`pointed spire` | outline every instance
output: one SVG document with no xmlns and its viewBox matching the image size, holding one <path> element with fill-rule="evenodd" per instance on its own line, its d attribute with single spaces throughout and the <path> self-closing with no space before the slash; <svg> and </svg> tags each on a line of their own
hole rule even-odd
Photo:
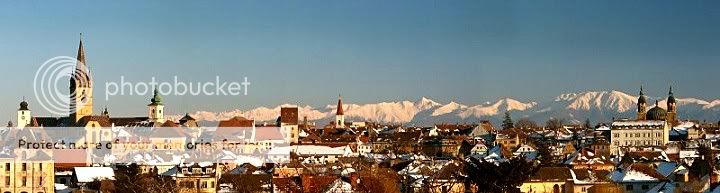
<svg viewBox="0 0 720 193">
<path fill-rule="evenodd" d="M 644 95 L 644 90 L 642 85 L 641 84 L 640 91 L 638 99 L 638 103 L 639 105 L 642 104 L 646 104 L 646 97 Z M 643 109 L 639 109 L 637 110 L 641 110 Z"/>
<path fill-rule="evenodd" d="M 82 33 L 80 33 L 80 38 L 78 50 L 76 58 L 77 62 L 73 76 L 70 81 L 70 85 L 71 89 L 74 89 L 75 86 L 78 85 L 81 87 L 90 87 L 92 83 L 85 57 L 82 37 Z M 75 91 L 71 90 L 71 93 Z"/>
<path fill-rule="evenodd" d="M 337 115 L 344 115 L 344 113 L 342 103 L 342 99 L 340 94 L 339 96 L 337 106 L 336 116 Z"/>
<path fill-rule="evenodd" d="M 659 107 L 659 101 L 657 99 L 655 105 L 657 107 Z"/>
<path fill-rule="evenodd" d="M 85 57 L 84 50 L 83 46 L 82 33 L 80 33 L 80 41 L 76 60 L 78 61 L 84 65 L 85 65 Z"/>
<path fill-rule="evenodd" d="M 672 96 L 673 95 L 672 86 L 673 85 L 670 85 L 669 90 L 669 95 Z"/>
</svg>

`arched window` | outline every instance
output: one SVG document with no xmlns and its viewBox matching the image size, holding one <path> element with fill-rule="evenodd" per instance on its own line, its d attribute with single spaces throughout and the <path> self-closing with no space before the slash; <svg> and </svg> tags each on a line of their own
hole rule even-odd
<svg viewBox="0 0 720 193">
<path fill-rule="evenodd" d="M 560 193 L 560 189 L 559 185 L 555 184 L 553 187 L 553 193 Z"/>
</svg>

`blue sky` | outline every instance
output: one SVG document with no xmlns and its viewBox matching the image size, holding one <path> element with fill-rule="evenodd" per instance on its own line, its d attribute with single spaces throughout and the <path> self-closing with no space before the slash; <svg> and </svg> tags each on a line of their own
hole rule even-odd
<svg viewBox="0 0 720 193">
<path fill-rule="evenodd" d="M 0 113 L 11 119 L 23 94 L 28 97 L 32 108 L 42 115 L 39 105 L 33 102 L 32 80 L 35 70 L 47 59 L 62 55 L 75 56 L 80 31 L 84 34 L 86 57 L 96 81 L 95 104 L 97 110 L 108 104 L 113 115 L 143 115 L 150 96 L 113 97 L 104 101 L 104 81 L 119 81 L 121 75 L 132 81 L 147 81 L 154 76 L 161 80 L 172 80 L 173 75 L 188 81 L 213 81 L 215 76 L 238 81 L 246 75 L 251 83 L 248 96 L 165 96 L 168 113 L 202 110 L 217 111 L 292 103 L 317 106 L 333 103 L 340 92 L 347 102 L 362 103 L 395 100 L 415 100 L 425 96 L 444 102 L 455 101 L 472 104 L 508 97 L 524 100 L 540 100 L 566 92 L 615 89 L 636 94 L 638 85 L 645 84 L 649 95 L 665 96 L 668 84 L 674 84 L 677 95 L 713 99 L 720 97 L 717 86 L 720 63 L 720 4 L 716 1 L 459 1 L 324 1 L 144 1 L 18 1 L 0 6 L 0 64 L 4 67 Z"/>
</svg>

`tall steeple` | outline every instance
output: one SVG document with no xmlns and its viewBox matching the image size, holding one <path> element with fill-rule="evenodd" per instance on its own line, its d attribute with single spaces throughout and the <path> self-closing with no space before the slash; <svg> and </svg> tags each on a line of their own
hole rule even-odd
<svg viewBox="0 0 720 193">
<path fill-rule="evenodd" d="M 647 106 L 646 98 L 644 94 L 643 87 L 641 84 L 639 96 L 637 104 L 637 120 L 645 120 L 646 116 Z"/>
<path fill-rule="evenodd" d="M 343 128 L 345 127 L 344 114 L 342 103 L 342 99 L 340 95 L 338 97 L 337 109 L 336 114 L 336 118 L 335 123 L 337 128 Z"/>
<path fill-rule="evenodd" d="M 76 123 L 83 117 L 93 115 L 93 88 L 92 79 L 86 61 L 82 37 L 82 33 L 81 32 L 80 37 L 79 45 L 77 53 L 75 70 L 70 80 L 70 119 Z"/>
<path fill-rule="evenodd" d="M 666 120 L 671 124 L 675 124 L 676 122 L 677 108 L 676 104 L 676 100 L 673 93 L 672 88 L 672 84 L 669 88 L 667 103 L 667 116 Z"/>
<path fill-rule="evenodd" d="M 164 111 L 164 106 L 162 102 L 162 98 L 160 96 L 159 91 L 155 87 L 153 98 L 151 98 L 151 102 L 148 106 L 148 117 L 150 121 L 155 122 L 163 123 L 165 122 L 163 109 Z"/>
<path fill-rule="evenodd" d="M 79 63 L 85 64 L 85 57 L 82 38 L 82 33 L 80 33 L 80 38 L 78 51 L 76 59 L 77 59 Z"/>
<path fill-rule="evenodd" d="M 337 101 L 337 106 L 336 115 L 344 115 L 344 113 L 342 103 L 342 99 L 340 95 L 339 94 L 338 103 Z"/>
</svg>

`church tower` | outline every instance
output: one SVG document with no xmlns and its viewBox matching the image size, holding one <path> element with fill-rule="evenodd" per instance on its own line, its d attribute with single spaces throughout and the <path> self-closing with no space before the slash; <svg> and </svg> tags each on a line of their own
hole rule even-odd
<svg viewBox="0 0 720 193">
<path fill-rule="evenodd" d="M 93 115 L 93 88 L 91 76 L 86 62 L 83 46 L 82 38 L 81 36 L 78 50 L 76 67 L 70 80 L 70 118 L 73 123 L 77 123 L 82 117 Z"/>
<path fill-rule="evenodd" d="M 672 90 L 672 86 L 670 86 L 669 91 L 669 95 L 667 101 L 667 116 L 666 120 L 672 125 L 676 124 L 676 119 L 677 111 L 676 104 L 676 100 L 674 97 L 673 91 Z"/>
<path fill-rule="evenodd" d="M 149 113 L 148 116 L 149 120 L 153 122 L 157 122 L 164 123 L 165 121 L 163 112 L 164 106 L 162 102 L 162 98 L 161 98 L 157 89 L 156 87 L 154 90 L 154 95 L 152 99 L 150 104 L 148 104 Z"/>
<path fill-rule="evenodd" d="M 643 91 L 643 87 L 641 86 L 638 100 L 637 105 L 637 120 L 645 120 L 646 118 L 647 107 L 646 98 Z"/>
<path fill-rule="evenodd" d="M 337 106 L 336 116 L 335 123 L 337 128 L 344 128 L 345 126 L 344 113 L 342 104 L 342 100 L 340 96 L 339 95 Z"/>
<path fill-rule="evenodd" d="M 20 107 L 17 112 L 17 128 L 23 128 L 31 123 L 31 112 L 28 107 L 28 103 L 24 100 L 20 103 Z"/>
</svg>

